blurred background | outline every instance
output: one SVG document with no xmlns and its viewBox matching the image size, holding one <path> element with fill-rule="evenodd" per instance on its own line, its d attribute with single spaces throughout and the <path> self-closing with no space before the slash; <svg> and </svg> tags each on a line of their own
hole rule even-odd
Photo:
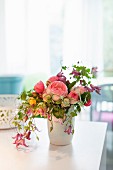
<svg viewBox="0 0 113 170">
<path fill-rule="evenodd" d="M 19 94 L 24 90 L 30 90 L 35 84 L 35 83 L 41 80 L 46 81 L 50 76 L 58 73 L 62 65 L 71 65 L 79 61 L 88 67 L 98 67 L 98 71 L 96 76 L 95 83 L 99 85 L 102 85 L 103 89 L 101 97 L 97 100 L 97 96 L 92 96 L 93 104 L 89 109 L 82 112 L 78 117 L 80 120 L 101 121 L 108 122 L 107 156 L 107 170 L 113 169 L 113 139 L 112 135 L 113 115 L 113 8 L 113 0 L 0 0 L 0 94 Z"/>
<path fill-rule="evenodd" d="M 66 64 L 70 65 L 78 61 L 82 61 L 82 63 L 92 67 L 97 66 L 98 68 L 98 76 L 113 76 L 113 56 L 112 58 L 113 50 L 112 42 L 113 40 L 113 21 L 112 0 L 40 0 L 0 0 L 0 75 L 3 80 L 3 76 L 13 77 L 14 81 L 13 83 L 16 82 L 15 77 L 21 78 L 17 81 L 25 80 L 23 85 L 25 89 L 31 88 L 38 79 L 46 79 L 48 75 L 52 75 L 58 72 L 62 64 Z"/>
</svg>

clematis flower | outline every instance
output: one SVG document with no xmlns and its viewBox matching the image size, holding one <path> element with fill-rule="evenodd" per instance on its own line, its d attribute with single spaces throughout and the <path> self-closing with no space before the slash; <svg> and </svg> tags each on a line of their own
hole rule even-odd
<svg viewBox="0 0 113 170">
<path fill-rule="evenodd" d="M 59 81 L 63 81 L 61 82 L 66 83 L 66 77 L 64 76 L 62 71 L 57 74 L 58 80 Z"/>
<path fill-rule="evenodd" d="M 90 86 L 94 92 L 94 89 L 96 93 L 100 94 L 101 87 L 92 85 L 91 83 Z"/>
<path fill-rule="evenodd" d="M 71 74 L 73 74 L 73 76 L 80 76 L 82 74 L 80 72 L 74 69 L 73 70 Z"/>
<path fill-rule="evenodd" d="M 93 89 L 88 87 L 89 86 L 85 86 L 86 91 L 91 92 L 95 91 Z"/>
<path fill-rule="evenodd" d="M 29 117 L 32 113 L 33 115 L 33 111 L 30 107 L 26 112 L 26 113 Z"/>
<path fill-rule="evenodd" d="M 72 126 L 70 125 L 64 132 L 68 134 L 69 136 L 72 132 L 73 134 Z"/>
<path fill-rule="evenodd" d="M 98 67 L 92 67 L 91 72 L 92 74 L 96 76 L 97 71 Z"/>
<path fill-rule="evenodd" d="M 13 144 L 16 144 L 16 148 L 18 148 L 19 144 L 20 145 L 27 147 L 29 146 L 27 144 L 26 146 L 25 139 L 18 139 L 20 140 L 16 140 Z"/>
<path fill-rule="evenodd" d="M 11 137 L 16 140 L 15 141 L 13 144 L 16 144 L 16 148 L 18 148 L 19 144 L 20 145 L 27 147 L 29 146 L 27 145 L 26 145 L 24 136 L 25 135 L 21 134 L 18 133 L 15 137 Z"/>
<path fill-rule="evenodd" d="M 34 114 L 36 116 L 40 115 L 42 117 L 47 117 L 46 111 L 45 108 L 37 108 Z"/>
<path fill-rule="evenodd" d="M 12 138 L 16 140 L 18 140 L 18 139 L 23 137 L 23 134 L 21 134 L 17 133 L 17 135 L 13 137 Z"/>
<path fill-rule="evenodd" d="M 43 93 L 44 89 L 45 89 L 44 84 L 42 81 L 40 81 L 34 86 L 34 90 L 38 93 Z"/>
<path fill-rule="evenodd" d="M 63 72 L 61 70 L 57 75 L 57 77 L 62 77 L 63 76 Z"/>
<path fill-rule="evenodd" d="M 23 119 L 23 120 L 25 123 L 28 119 L 28 115 L 25 115 Z"/>
<path fill-rule="evenodd" d="M 29 131 L 24 133 L 24 137 L 29 140 L 32 138 L 30 138 L 31 132 L 32 131 Z"/>
</svg>

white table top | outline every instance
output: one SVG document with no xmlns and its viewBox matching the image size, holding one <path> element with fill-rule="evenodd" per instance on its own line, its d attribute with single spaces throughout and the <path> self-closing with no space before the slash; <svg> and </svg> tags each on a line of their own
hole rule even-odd
<svg viewBox="0 0 113 170">
<path fill-rule="evenodd" d="M 81 121 L 83 122 L 76 121 L 74 138 L 71 145 L 63 146 L 59 146 L 51 145 L 49 142 L 47 131 L 47 127 L 46 120 L 42 119 L 37 120 L 40 124 L 42 131 L 39 136 L 40 136 L 40 139 L 37 143 L 35 140 L 33 147 L 27 148 L 28 149 L 18 151 L 12 143 L 13 141 L 11 137 L 15 135 L 15 131 L 14 129 L 10 130 L 0 130 L 0 170 L 63 170 L 99 170 L 105 138 L 107 125 L 106 123 Z"/>
</svg>

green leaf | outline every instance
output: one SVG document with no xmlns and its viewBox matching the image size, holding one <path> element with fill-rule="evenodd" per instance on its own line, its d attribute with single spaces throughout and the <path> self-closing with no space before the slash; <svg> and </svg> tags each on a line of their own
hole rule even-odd
<svg viewBox="0 0 113 170">
<path fill-rule="evenodd" d="M 24 130 L 28 131 L 27 130 L 30 128 L 28 126 L 24 126 Z"/>
<path fill-rule="evenodd" d="M 62 66 L 62 69 L 65 70 L 68 68 L 66 66 Z"/>
<path fill-rule="evenodd" d="M 3 114 L 0 116 L 3 117 L 5 115 Z"/>
<path fill-rule="evenodd" d="M 26 100 L 26 96 L 27 96 L 25 91 L 23 91 L 21 95 L 21 100 Z"/>
<path fill-rule="evenodd" d="M 91 95 L 90 92 L 86 92 L 81 95 L 81 99 L 83 102 L 84 103 L 91 99 Z"/>
<path fill-rule="evenodd" d="M 53 126 L 50 127 L 50 133 L 53 129 Z"/>
<path fill-rule="evenodd" d="M 56 107 L 56 108 L 53 109 L 53 115 L 57 118 L 63 118 L 64 116 L 64 112 L 66 112 L 62 109 Z"/>
<path fill-rule="evenodd" d="M 39 140 L 39 138 L 40 137 L 36 136 L 36 139 Z"/>
<path fill-rule="evenodd" d="M 28 122 L 29 128 L 32 124 L 32 121 L 30 121 Z"/>
<path fill-rule="evenodd" d="M 70 113 L 72 117 L 78 116 L 77 115 L 77 113 L 76 112 L 72 112 Z"/>
<path fill-rule="evenodd" d="M 76 83 L 76 81 L 74 81 L 68 85 L 69 91 Z"/>
<path fill-rule="evenodd" d="M 18 115 L 20 117 L 18 117 L 21 121 L 23 119 L 23 115 L 25 115 L 20 111 L 19 110 Z"/>
<path fill-rule="evenodd" d="M 19 123 L 18 125 L 18 130 L 21 130 L 22 128 L 22 127 Z"/>
<path fill-rule="evenodd" d="M 38 115 L 33 117 L 37 118 L 44 118 L 42 116 Z"/>
<path fill-rule="evenodd" d="M 72 136 L 74 133 L 74 128 L 72 131 Z"/>
<path fill-rule="evenodd" d="M 89 73 L 90 73 L 90 69 L 88 68 L 85 70 Z"/>
<path fill-rule="evenodd" d="M 80 114 L 81 110 L 81 109 L 80 105 L 77 105 L 77 110 Z"/>
</svg>

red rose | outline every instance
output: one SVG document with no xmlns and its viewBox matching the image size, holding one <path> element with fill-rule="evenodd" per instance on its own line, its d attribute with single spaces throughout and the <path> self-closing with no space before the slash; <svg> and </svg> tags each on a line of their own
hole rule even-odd
<svg viewBox="0 0 113 170">
<path fill-rule="evenodd" d="M 42 81 L 40 81 L 34 86 L 34 90 L 38 93 L 42 93 L 44 90 L 45 89 L 44 84 Z"/>
<path fill-rule="evenodd" d="M 90 100 L 88 100 L 87 103 L 83 104 L 86 106 L 90 106 L 92 103 L 92 101 Z"/>
</svg>

